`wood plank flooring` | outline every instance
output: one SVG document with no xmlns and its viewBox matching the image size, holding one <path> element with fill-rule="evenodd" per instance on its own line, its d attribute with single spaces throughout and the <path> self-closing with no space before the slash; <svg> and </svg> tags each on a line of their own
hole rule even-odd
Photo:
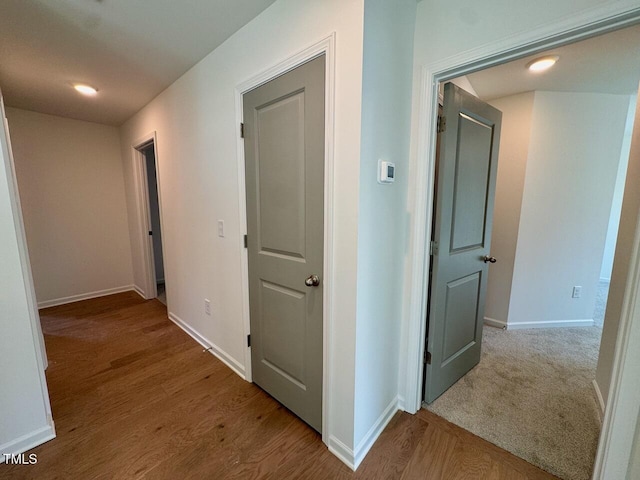
<svg viewBox="0 0 640 480">
<path fill-rule="evenodd" d="M 247 479 L 262 478 L 285 479 L 551 479 L 555 477 L 424 410 L 414 416 L 398 412 L 355 474 L 328 451 L 320 436 L 256 386 L 245 382 L 168 320 L 165 307 L 158 301 L 144 301 L 134 292 L 120 294 L 42 310 L 41 317 L 49 359 L 47 376 L 57 434 L 57 438 L 29 452 L 37 454 L 38 463 L 34 465 L 0 465 L 0 479 L 122 479 L 137 478 L 160 479 Z"/>
</svg>

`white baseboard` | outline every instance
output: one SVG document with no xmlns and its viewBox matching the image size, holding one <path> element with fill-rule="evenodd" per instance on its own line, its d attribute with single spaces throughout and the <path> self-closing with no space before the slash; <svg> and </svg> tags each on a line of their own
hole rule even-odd
<svg viewBox="0 0 640 480">
<path fill-rule="evenodd" d="M 339 459 L 351 469 L 355 471 L 354 457 L 354 453 L 352 449 L 348 447 L 342 442 L 334 436 L 330 436 L 328 446 L 329 451 Z"/>
<path fill-rule="evenodd" d="M 579 327 L 589 327 L 594 325 L 593 319 L 578 319 L 576 320 L 558 320 L 550 321 L 530 322 L 508 323 L 506 324 L 507 330 L 531 329 L 536 328 L 556 328 Z"/>
<path fill-rule="evenodd" d="M 493 327 L 500 328 L 502 329 L 507 328 L 507 322 L 490 318 L 488 317 L 484 317 L 484 324 Z"/>
<path fill-rule="evenodd" d="M 38 308 L 40 309 L 72 303 L 84 300 L 91 299 L 114 294 L 135 290 L 136 288 L 133 284 L 124 286 L 107 289 L 91 292 L 55 299 L 38 302 Z"/>
<path fill-rule="evenodd" d="M 25 452 L 42 444 L 56 438 L 54 421 L 49 417 L 47 425 L 41 428 L 2 445 L 0 445 L 0 464 L 5 462 L 5 458 L 3 454 L 17 455 Z"/>
<path fill-rule="evenodd" d="M 402 411 L 406 411 L 406 404 L 404 396 L 400 395 L 398 395 L 397 400 L 397 409 Z"/>
<path fill-rule="evenodd" d="M 243 365 L 219 347 L 202 335 L 174 313 L 169 312 L 168 317 L 173 322 L 200 344 L 225 364 L 243 379 L 246 380 L 245 369 Z"/>
<path fill-rule="evenodd" d="M 139 286 L 134 284 L 133 286 L 133 290 L 141 297 L 146 300 L 146 296 L 144 290 L 140 287 Z"/>
<path fill-rule="evenodd" d="M 398 410 L 398 397 L 395 397 L 388 405 L 376 421 L 355 448 L 353 466 L 354 464 L 354 470 L 357 469 L 361 462 L 362 462 L 373 445 Z"/>
<path fill-rule="evenodd" d="M 593 387 L 597 402 L 599 407 L 600 420 L 601 424 L 604 416 L 604 414 L 605 406 L 601 391 L 598 384 L 596 380 L 592 380 L 592 382 Z"/>
</svg>

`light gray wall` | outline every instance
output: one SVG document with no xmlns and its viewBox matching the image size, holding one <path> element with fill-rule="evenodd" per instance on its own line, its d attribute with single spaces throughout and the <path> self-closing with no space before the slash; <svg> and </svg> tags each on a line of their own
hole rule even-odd
<svg viewBox="0 0 640 480">
<path fill-rule="evenodd" d="M 604 246 L 619 169 L 620 158 L 624 158 L 623 139 L 630 96 L 547 92 L 532 92 L 490 101 L 503 112 L 503 121 L 491 253 L 500 260 L 490 269 L 485 318 L 513 327 L 526 322 L 527 327 L 540 322 L 572 320 L 591 320 L 593 312 Z M 573 285 L 583 286 L 582 299 L 571 299 Z M 597 126 L 601 118 L 606 119 L 607 127 Z"/>
<path fill-rule="evenodd" d="M 132 286 L 133 279 L 123 173 L 118 128 L 17 109 L 8 108 L 7 113 L 12 140 L 17 175 L 37 299 L 40 305 L 76 296 Z"/>
<path fill-rule="evenodd" d="M 494 100 L 489 103 L 502 112 L 502 128 L 500 144 L 492 236 L 491 254 L 497 258 L 498 262 L 490 266 L 486 299 L 485 314 L 486 318 L 503 323 L 507 323 L 511 294 L 514 264 L 515 260 L 523 192 L 529 146 L 534 97 L 533 91 Z"/>
<path fill-rule="evenodd" d="M 407 227 L 406 198 L 408 185 L 413 39 L 416 5 L 415 0 L 402 0 L 391 2 L 384 0 L 366 0 L 364 16 L 364 44 L 362 102 L 362 124 L 358 229 L 358 265 L 355 422 L 355 446 L 361 442 L 370 428 L 389 406 L 396 404 L 399 364 L 399 341 L 402 315 L 403 265 Z M 377 183 L 379 158 L 396 164 L 396 179 L 394 184 L 384 185 Z"/>
<path fill-rule="evenodd" d="M 596 375 L 596 379 L 606 405 L 608 401 L 615 348 L 623 302 L 624 292 L 629 271 L 629 264 L 632 251 L 637 221 L 640 213 L 640 161 L 640 109 L 636 104 L 635 118 L 624 193 L 612 274 L 604 323 Z"/>
<path fill-rule="evenodd" d="M 515 262 L 508 322 L 510 326 L 525 323 L 592 319 L 594 309 L 601 264 L 626 120 L 629 96 L 562 92 L 536 92 L 535 97 Z M 572 298 L 572 286 L 582 286 L 582 297 L 577 299 Z"/>
</svg>

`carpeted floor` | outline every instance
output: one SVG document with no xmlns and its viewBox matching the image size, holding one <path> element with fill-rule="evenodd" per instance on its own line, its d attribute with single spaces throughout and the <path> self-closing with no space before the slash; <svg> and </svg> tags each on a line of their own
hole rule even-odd
<svg viewBox="0 0 640 480">
<path fill-rule="evenodd" d="M 485 326 L 483 333 L 483 350 L 481 362 L 471 371 L 433 403 L 428 406 L 429 410 L 545 470 L 567 480 L 585 480 L 590 479 L 600 430 L 598 408 L 591 383 L 595 375 L 601 332 L 598 327 L 539 329 L 507 331 Z"/>
</svg>

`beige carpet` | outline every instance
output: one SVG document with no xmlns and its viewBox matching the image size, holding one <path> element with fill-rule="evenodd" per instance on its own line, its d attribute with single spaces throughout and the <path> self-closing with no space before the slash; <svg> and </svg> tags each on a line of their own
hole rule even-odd
<svg viewBox="0 0 640 480">
<path fill-rule="evenodd" d="M 568 480 L 588 480 L 591 475 L 600 429 L 598 409 L 591 382 L 595 374 L 601 331 L 599 327 L 539 329 L 508 331 L 485 326 L 483 334 L 483 350 L 481 363 L 429 406 L 429 410 L 561 478 Z"/>
</svg>

